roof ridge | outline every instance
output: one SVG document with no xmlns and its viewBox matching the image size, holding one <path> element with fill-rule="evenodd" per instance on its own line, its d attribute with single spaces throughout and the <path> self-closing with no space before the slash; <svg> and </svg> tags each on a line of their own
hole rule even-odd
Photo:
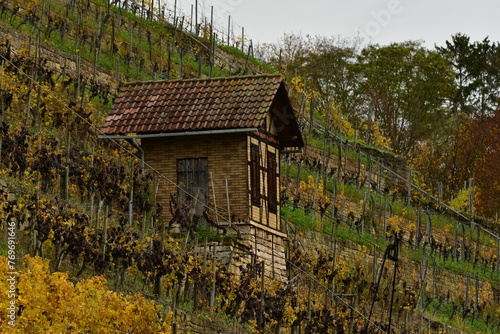
<svg viewBox="0 0 500 334">
<path fill-rule="evenodd" d="M 256 75 L 230 76 L 224 77 L 213 77 L 199 78 L 177 79 L 158 80 L 140 81 L 134 81 L 128 82 L 121 84 L 124 86 L 140 85 L 145 84 L 160 83 L 172 83 L 181 82 L 214 81 L 220 81 L 240 79 L 246 79 L 253 78 L 251 79 L 263 78 L 267 77 L 268 78 L 279 77 L 281 80 L 281 74 L 258 74 Z"/>
</svg>

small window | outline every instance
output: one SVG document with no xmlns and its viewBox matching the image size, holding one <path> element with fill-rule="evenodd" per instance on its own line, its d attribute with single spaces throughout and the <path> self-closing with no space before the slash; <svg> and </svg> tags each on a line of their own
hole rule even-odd
<svg viewBox="0 0 500 334">
<path fill-rule="evenodd" d="M 268 200 L 269 210 L 276 213 L 278 205 L 277 172 L 277 165 L 276 154 L 269 152 L 267 154 L 268 176 L 268 180 L 267 184 L 268 188 Z"/>
<path fill-rule="evenodd" d="M 190 207 L 194 206 L 196 208 L 194 212 L 195 216 L 202 216 L 208 202 L 208 158 L 191 158 L 187 159 L 177 159 L 177 180 L 179 185 L 178 194 L 178 205 L 186 205 Z"/>
<path fill-rule="evenodd" d="M 250 152 L 250 174 L 251 200 L 252 204 L 256 205 L 260 205 L 260 157 L 259 146 L 252 144 Z"/>
</svg>

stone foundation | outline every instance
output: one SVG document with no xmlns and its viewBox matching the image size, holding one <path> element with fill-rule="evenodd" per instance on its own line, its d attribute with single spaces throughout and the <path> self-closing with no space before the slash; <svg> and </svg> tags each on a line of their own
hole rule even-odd
<svg viewBox="0 0 500 334">
<path fill-rule="evenodd" d="M 233 223 L 231 228 L 224 227 L 229 231 L 234 231 L 237 240 L 233 239 L 221 240 L 209 243 L 207 253 L 211 258 L 215 246 L 216 257 L 224 263 L 228 263 L 235 272 L 238 272 L 240 267 L 244 268 L 255 261 L 255 263 L 264 263 L 264 275 L 270 279 L 281 281 L 287 281 L 286 260 L 286 250 L 285 243 L 287 238 L 286 234 L 272 229 L 252 221 L 234 224 Z"/>
</svg>

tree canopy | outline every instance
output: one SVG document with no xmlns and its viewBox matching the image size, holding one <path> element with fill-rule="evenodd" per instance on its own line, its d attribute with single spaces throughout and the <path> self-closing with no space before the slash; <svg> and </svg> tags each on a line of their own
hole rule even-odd
<svg viewBox="0 0 500 334">
<path fill-rule="evenodd" d="M 472 116 L 480 116 L 491 112 L 498 109 L 500 100 L 500 43 L 492 43 L 487 37 L 481 41 L 472 42 L 468 36 L 459 33 L 451 37 L 451 41 L 446 41 L 445 46 L 436 48 L 439 53 L 447 57 L 454 70 L 455 76 L 455 85 L 456 91 L 453 99 L 453 103 L 452 107 L 455 112 L 464 112 Z"/>
<path fill-rule="evenodd" d="M 268 49 L 268 60 L 281 66 L 283 74 L 295 83 L 300 82 L 303 87 L 299 90 L 302 109 L 309 107 L 311 117 L 315 114 L 322 116 L 326 126 L 333 120 L 337 123 L 331 130 L 342 131 L 348 127 L 339 125 L 342 119 L 353 129 L 358 130 L 358 138 L 363 138 L 369 144 L 378 144 L 374 136 L 388 138 L 382 142 L 389 143 L 392 150 L 407 157 L 424 178 L 431 189 L 436 189 L 441 183 L 450 198 L 462 190 L 464 182 L 470 183 L 476 177 L 481 191 L 477 192 L 478 210 L 491 216 L 495 210 L 483 203 L 487 195 L 497 202 L 500 200 L 493 183 L 479 181 L 500 177 L 492 166 L 496 149 L 495 130 L 498 126 L 498 114 L 500 98 L 500 44 L 486 38 L 481 41 L 472 41 L 467 35 L 458 33 L 442 46 L 428 49 L 419 42 L 411 41 L 386 45 L 364 45 L 361 40 L 350 40 L 339 37 L 316 37 L 296 35 L 287 35 L 280 42 Z"/>
</svg>

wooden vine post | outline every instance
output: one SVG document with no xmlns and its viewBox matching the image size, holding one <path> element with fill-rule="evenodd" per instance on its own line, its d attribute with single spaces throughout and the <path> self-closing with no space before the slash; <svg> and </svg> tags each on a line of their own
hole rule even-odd
<svg viewBox="0 0 500 334">
<path fill-rule="evenodd" d="M 369 233 L 371 233 L 372 229 L 376 231 L 375 220 L 375 205 L 376 207 L 375 200 L 373 194 L 370 193 L 370 205 L 371 211 L 370 224 L 370 228 Z"/>
<path fill-rule="evenodd" d="M 265 322 L 264 323 L 265 303 L 265 261 L 262 261 L 261 264 L 261 284 L 260 289 L 261 287 L 260 306 L 260 310 L 259 310 L 261 322 L 261 326 L 263 327 Z"/>
<path fill-rule="evenodd" d="M 357 147 L 356 153 L 357 151 L 357 170 L 356 183 L 357 189 L 360 189 L 361 185 L 361 150 L 359 144 Z"/>
<path fill-rule="evenodd" d="M 471 279 L 470 273 L 467 273 L 466 279 L 466 283 L 465 298 L 463 302 L 462 309 L 462 316 L 464 320 L 467 315 L 468 311 L 469 311 L 467 305 L 469 299 L 470 283 L 470 277 Z"/>
<path fill-rule="evenodd" d="M 3 127 L 3 123 L 4 115 L 6 110 L 5 109 L 4 97 L 0 95 L 0 129 L 4 128 Z M 2 151 L 3 135 L 0 135 L 0 163 L 2 163 Z M 1 63 L 1 74 L 4 75 L 4 60 L 2 60 Z M 2 78 L 0 78 L 0 93 L 3 89 L 2 82 L 3 82 Z"/>
<path fill-rule="evenodd" d="M 461 226 L 462 228 L 462 235 L 461 252 L 461 259 L 463 263 L 466 261 L 466 239 L 465 230 L 465 226 L 462 222 Z"/>
<path fill-rule="evenodd" d="M 312 304 L 311 300 L 312 290 L 312 283 L 311 279 L 308 279 L 308 286 L 307 284 L 308 289 L 307 312 L 307 317 L 308 323 L 310 323 L 312 318 Z"/>
<path fill-rule="evenodd" d="M 297 168 L 296 185 L 296 194 L 295 198 L 298 199 L 300 198 L 300 194 L 299 190 L 300 184 L 300 179 L 301 165 L 297 160 L 296 162 Z"/>
<path fill-rule="evenodd" d="M 70 133 L 68 128 L 67 132 L 67 136 L 66 143 L 67 147 L 66 158 L 66 165 L 64 171 L 64 199 L 67 203 L 69 200 L 69 183 L 70 153 L 70 144 L 71 146 L 70 139 Z"/>
<path fill-rule="evenodd" d="M 317 200 L 317 193 L 319 182 L 319 171 L 316 171 L 315 184 L 313 196 L 313 199 L 311 212 L 311 220 L 314 225 L 315 223 L 315 216 Z"/>
<path fill-rule="evenodd" d="M 478 314 L 479 306 L 479 300 L 480 282 L 479 277 L 477 273 L 476 274 L 476 282 L 475 291 L 474 308 L 474 315 L 473 320 L 475 319 Z"/>
<path fill-rule="evenodd" d="M 338 159 L 337 174 L 337 178 L 341 180 L 343 168 L 342 160 L 343 158 L 342 146 L 343 142 L 342 129 L 342 115 L 340 115 L 339 120 L 340 118 L 339 125 L 339 131 L 338 150 Z M 347 163 L 347 157 L 346 159 L 346 165 Z"/>
<path fill-rule="evenodd" d="M 422 213 L 421 209 L 418 209 L 417 214 L 416 224 L 415 235 L 415 241 L 414 246 L 415 248 L 419 248 L 420 246 L 420 242 L 421 238 L 420 231 L 421 227 Z"/>
<path fill-rule="evenodd" d="M 335 273 L 336 267 L 337 247 L 337 240 L 335 235 L 336 229 L 337 226 L 333 220 L 332 221 L 332 232 L 331 236 L 332 254 L 332 262 L 331 271 L 332 273 L 329 286 L 333 294 L 335 290 L 335 275 L 332 275 Z"/>
<path fill-rule="evenodd" d="M 381 191 L 381 189 L 383 180 L 382 175 L 383 174 L 382 171 L 381 161 L 379 158 L 377 162 L 378 169 L 377 186 L 377 191 L 380 195 Z"/>
<path fill-rule="evenodd" d="M 134 196 L 134 185 L 135 181 L 134 168 L 134 162 L 132 159 L 130 166 L 130 171 L 129 188 L 129 192 L 128 213 L 128 224 L 133 227 L 133 206 L 134 200 L 133 202 Z"/>
<path fill-rule="evenodd" d="M 426 218 L 427 216 L 426 223 L 426 239 L 425 244 L 429 246 L 431 246 L 431 219 L 430 214 L 427 210 L 426 213 Z"/>
<path fill-rule="evenodd" d="M 217 275 L 216 266 L 216 245 L 215 243 L 211 246 L 213 247 L 212 258 L 212 269 L 214 277 L 213 276 L 212 288 L 210 298 L 210 303 L 209 305 L 212 310 L 213 310 L 215 305 L 216 287 L 216 273 Z"/>
<path fill-rule="evenodd" d="M 375 190 L 373 189 L 372 188 L 372 158 L 370 154 L 368 157 L 369 160 L 368 163 L 369 168 L 368 173 L 368 180 L 367 178 L 368 186 L 369 190 Z"/>
<path fill-rule="evenodd" d="M 407 189 L 407 205 L 410 206 L 411 204 L 411 197 L 412 179 L 412 169 L 410 168 L 408 172 Z"/>
<path fill-rule="evenodd" d="M 367 192 L 364 192 L 364 195 L 362 207 L 362 214 L 360 224 L 360 233 L 364 233 L 366 216 L 366 210 L 367 196 Z"/>
<path fill-rule="evenodd" d="M 458 254 L 457 250 L 458 246 L 458 233 L 459 225 L 458 221 L 455 221 L 454 236 L 453 245 L 452 256 L 455 261 L 458 259 Z"/>
<path fill-rule="evenodd" d="M 315 100 L 316 99 L 312 98 L 311 99 L 309 110 L 309 136 L 311 136 L 313 132 L 314 113 L 315 104 Z M 280 58 L 281 60 L 281 57 Z"/>
<path fill-rule="evenodd" d="M 498 273 L 500 273 L 500 238 L 498 239 L 497 240 L 497 269 L 496 267 Z"/>
<path fill-rule="evenodd" d="M 337 195 L 337 181 L 335 178 L 333 181 L 332 197 L 331 202 L 331 212 L 332 230 L 332 236 L 333 234 L 335 223 L 336 207 L 335 207 Z"/>
<path fill-rule="evenodd" d="M 427 268 L 428 258 L 429 253 L 426 250 L 423 261 L 420 267 L 420 282 L 419 287 L 420 285 L 418 305 L 422 313 L 424 311 L 425 305 L 425 281 Z"/>
<path fill-rule="evenodd" d="M 108 219 L 109 209 L 109 205 L 106 205 L 105 210 L 105 214 L 103 223 L 102 236 L 101 251 L 102 255 L 102 259 L 104 262 L 105 258 L 106 249 L 107 241 L 107 235 Z"/>
</svg>

